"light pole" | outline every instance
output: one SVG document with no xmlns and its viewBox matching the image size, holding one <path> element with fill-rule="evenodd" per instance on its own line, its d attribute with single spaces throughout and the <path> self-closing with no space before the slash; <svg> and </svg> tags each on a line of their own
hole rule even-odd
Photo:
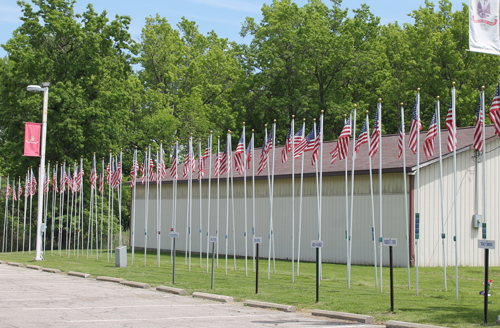
<svg viewBox="0 0 500 328">
<path fill-rule="evenodd" d="M 43 82 L 41 87 L 37 85 L 27 85 L 27 91 L 40 92 L 44 92 L 43 103 L 42 135 L 41 146 L 41 154 L 39 178 L 38 204 L 37 224 L 36 249 L 36 256 L 34 260 L 37 261 L 43 260 L 42 253 L 42 228 L 43 196 L 43 189 L 45 177 L 44 175 L 45 171 L 44 165 L 45 163 L 46 132 L 47 126 L 47 116 L 48 98 L 48 94 L 50 82 Z"/>
</svg>

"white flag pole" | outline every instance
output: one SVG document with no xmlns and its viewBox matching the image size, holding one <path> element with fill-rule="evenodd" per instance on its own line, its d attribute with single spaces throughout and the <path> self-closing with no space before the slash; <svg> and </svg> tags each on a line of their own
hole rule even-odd
<svg viewBox="0 0 500 328">
<path fill-rule="evenodd" d="M 6 191 L 5 195 L 6 197 L 6 204 L 5 208 L 3 233 L 2 246 L 2 252 L 4 252 L 8 251 L 7 248 L 7 242 L 6 238 L 7 234 L 6 230 L 8 225 L 8 203 L 9 191 L 7 187 Z M 7 186 L 11 185 L 10 184 L 10 180 L 9 182 L 10 175 L 8 175 L 8 177 Z M 31 238 L 31 233 L 30 236 Z"/>
<path fill-rule="evenodd" d="M 123 182 L 122 173 L 122 148 L 120 148 L 120 156 L 118 164 L 119 170 L 118 169 L 119 178 L 118 176 L 119 181 L 119 185 L 117 187 L 118 204 L 119 216 L 119 246 L 123 246 L 122 239 L 122 218 L 121 214 L 122 202 L 122 180 Z"/>
<path fill-rule="evenodd" d="M 77 258 L 78 259 L 79 258 L 80 248 L 80 235 L 81 227 L 80 212 L 81 197 L 79 203 L 78 194 L 78 187 L 76 182 L 75 184 L 75 213 L 78 213 L 78 220 L 75 219 L 76 228 L 77 236 L 77 246 L 75 250 Z M 76 161 L 75 162 L 76 172 L 74 172 L 74 180 L 75 180 L 79 171 L 78 165 Z M 78 203 L 78 210 L 76 209 L 77 205 Z M 83 241 L 82 239 L 82 243 L 83 245 Z"/>
<path fill-rule="evenodd" d="M 246 168 L 247 159 L 246 152 L 245 127 L 245 122 L 243 122 L 243 161 L 244 185 L 244 226 L 245 248 L 245 277 L 249 276 L 248 275 L 248 266 L 247 262 L 248 252 L 248 241 L 247 224 L 248 226 L 247 217 L 247 187 L 246 181 L 247 183 Z"/>
<path fill-rule="evenodd" d="M 81 182 L 80 191 L 80 213 L 79 220 L 81 217 L 81 228 L 82 242 L 82 246 L 81 251 L 83 257 L 84 243 L 84 233 L 83 235 L 84 229 L 83 231 L 84 225 L 84 216 L 83 207 L 84 203 L 83 194 L 83 175 L 80 174 L 82 172 L 83 168 L 83 155 L 81 155 L 80 162 L 80 172 L 79 170 L 80 177 L 80 184 Z"/>
<path fill-rule="evenodd" d="M 104 202 L 103 204 L 104 196 L 104 186 L 105 182 L 104 169 L 104 157 L 102 157 L 102 162 L 101 167 L 102 179 L 103 187 L 102 185 L 101 203 L 101 225 L 100 230 L 101 228 L 100 235 L 100 249 L 101 259 L 103 256 L 102 254 L 103 250 L 103 223 L 104 219 L 103 214 L 104 213 L 103 208 Z"/>
<path fill-rule="evenodd" d="M 91 248 L 93 243 L 93 238 L 91 238 L 92 233 L 93 217 L 93 213 L 94 193 L 94 187 L 93 189 L 91 185 L 91 190 L 90 207 L 89 214 L 88 231 L 87 250 L 87 260 L 89 257 L 89 244 Z M 94 156 L 93 163 L 95 166 L 95 153 L 94 151 Z M 82 186 L 83 184 L 83 176 L 82 178 Z M 91 250 L 91 257 L 92 255 L 92 248 Z"/>
<path fill-rule="evenodd" d="M 251 146 L 252 171 L 252 237 L 255 237 L 255 184 L 255 153 L 254 148 L 255 150 L 254 143 L 254 129 L 252 129 Z M 256 249 L 255 245 L 252 239 L 253 251 L 253 270 L 255 273 L 255 253 Z M 245 165 L 247 165 L 246 162 Z"/>
<path fill-rule="evenodd" d="M 300 267 L 300 261 L 301 239 L 301 230 L 302 218 L 303 186 L 303 178 L 304 160 L 304 156 L 305 152 L 306 151 L 302 150 L 301 161 L 301 174 L 300 191 L 299 212 L 299 221 L 298 242 L 297 264 L 297 276 L 301 275 L 300 274 L 299 265 Z M 305 118 L 303 119 L 302 134 L 302 139 L 306 138 L 305 137 Z"/>
<path fill-rule="evenodd" d="M 58 240 L 58 251 L 60 256 L 62 256 L 62 233 L 63 223 L 64 201 L 64 189 L 62 188 L 64 181 L 63 177 L 64 177 L 66 161 L 64 159 L 64 165 L 61 164 L 61 176 L 59 186 L 60 184 L 59 201 L 60 206 L 59 209 L 59 219 Z M 66 216 L 69 216 L 68 212 Z M 67 246 L 66 248 L 66 253 L 67 251 Z M 68 221 L 68 218 L 65 220 Z"/>
<path fill-rule="evenodd" d="M 295 195 L 295 183 L 294 185 L 295 179 L 294 158 L 295 154 L 294 139 L 295 132 L 294 131 L 294 119 L 295 115 L 292 116 L 290 135 L 292 151 L 292 159 L 291 157 L 292 165 L 292 199 L 291 203 L 292 213 L 292 241 L 292 283 L 294 282 L 295 260 L 295 233 L 294 234 L 295 228 L 295 216 L 294 218 L 295 210 L 295 203 L 294 199 Z M 289 150 L 284 150 L 287 151 Z"/>
<path fill-rule="evenodd" d="M 158 249 L 157 253 L 158 259 L 158 265 L 160 268 L 160 262 L 161 240 L 161 234 L 162 226 L 161 228 L 162 218 L 162 181 L 165 168 L 164 155 L 162 140 L 160 142 L 160 168 L 156 170 L 161 172 L 158 175 L 157 184 L 159 184 L 159 210 L 158 231 Z"/>
<path fill-rule="evenodd" d="M 233 254 L 234 270 L 236 270 L 236 243 L 235 224 L 234 203 L 234 192 L 233 175 L 233 171 L 231 168 L 231 163 L 230 161 L 232 157 L 232 148 L 231 131 L 229 131 L 229 143 L 230 147 L 228 149 L 228 169 L 231 170 L 231 190 L 232 212 L 232 224 L 233 246 Z"/>
<path fill-rule="evenodd" d="M 452 93 L 452 104 L 453 136 L 454 140 L 453 141 L 453 168 L 454 178 L 453 176 L 454 184 L 454 210 L 455 232 L 454 240 L 455 242 L 455 273 L 456 295 L 456 299 L 458 302 L 458 245 L 457 236 L 458 232 L 457 216 L 457 184 L 456 171 L 457 173 L 456 164 L 456 146 L 457 148 L 456 141 L 456 119 L 455 86 L 455 82 L 453 82 Z"/>
<path fill-rule="evenodd" d="M 209 162 L 208 189 L 208 211 L 207 216 L 208 214 L 207 223 L 207 239 L 206 258 L 207 262 L 206 267 L 206 271 L 208 274 L 209 262 L 209 253 L 210 249 L 209 244 L 210 240 L 209 235 L 210 231 L 210 227 L 211 205 L 211 174 L 212 166 L 211 168 L 212 160 L 211 162 L 212 156 L 212 131 L 210 131 L 209 140 Z"/>
<path fill-rule="evenodd" d="M 107 260 L 109 264 L 110 254 L 110 233 L 111 219 L 112 221 L 111 214 L 111 184 L 109 180 L 108 185 L 108 215 L 107 234 Z M 109 161 L 108 163 L 110 167 L 110 171 L 111 173 L 111 169 L 112 153 L 110 149 Z M 108 173 L 108 176 L 110 176 L 110 173 Z"/>
<path fill-rule="evenodd" d="M 352 157 L 351 182 L 351 191 L 350 218 L 349 239 L 349 268 L 351 268 L 352 260 L 352 240 L 353 210 L 354 188 L 354 181 L 356 152 L 354 151 L 356 140 L 356 118 L 357 106 L 358 105 L 354 104 L 353 117 L 351 122 L 352 130 L 351 128 L 352 134 L 352 150 L 353 148 Z M 349 270 L 348 288 L 350 288 L 350 280 L 351 270 Z"/>
<path fill-rule="evenodd" d="M 272 172 L 271 183 L 272 187 L 271 200 L 271 237 L 272 241 L 273 261 L 273 273 L 276 273 L 275 256 L 275 247 L 274 226 L 273 218 L 274 200 L 274 176 L 275 162 L 276 130 L 276 119 L 274 119 L 273 125 L 272 154 L 273 154 L 272 159 Z"/>
<path fill-rule="evenodd" d="M 160 230 L 159 226 L 160 222 L 160 204 L 161 200 L 160 193 L 161 188 L 160 185 L 160 166 L 161 160 L 160 162 L 161 151 L 159 154 L 159 150 L 157 146 L 156 161 L 156 210 L 157 222 L 156 228 L 157 250 L 157 264 L 159 268 L 160 266 L 160 234 L 159 236 Z"/>
<path fill-rule="evenodd" d="M 416 175 L 417 179 L 416 184 L 416 225 L 419 225 L 420 218 L 419 207 L 419 190 L 420 182 L 419 178 L 420 152 L 420 126 L 419 128 L 420 120 L 420 87 L 417 90 L 417 147 L 417 171 Z M 417 250 L 416 253 L 416 295 L 419 296 L 419 287 L 418 289 L 419 283 L 419 239 L 417 236 L 416 241 Z"/>
<path fill-rule="evenodd" d="M 440 105 L 439 96 L 437 96 L 436 107 L 436 111 L 437 119 L 436 117 L 437 126 L 437 130 L 439 150 L 439 158 L 440 180 L 441 206 L 441 216 L 442 232 L 441 239 L 442 237 L 443 253 L 443 257 L 444 279 L 444 290 L 447 291 L 447 286 L 446 263 L 446 255 L 445 236 L 444 213 L 444 202 L 443 179 L 442 156 L 441 142 L 440 111 Z"/>
<path fill-rule="evenodd" d="M 321 240 L 322 222 L 322 177 L 323 173 L 322 169 L 323 159 L 323 151 L 324 129 L 324 110 L 321 110 L 320 127 L 320 153 L 318 157 L 320 164 L 319 181 L 320 179 L 319 188 L 319 196 L 320 194 L 319 205 L 319 240 Z M 320 247 L 319 251 L 319 255 L 320 279 L 322 279 L 322 250 Z"/>
<path fill-rule="evenodd" d="M 217 252 L 216 250 L 217 256 L 216 266 L 218 269 L 219 265 L 219 242 L 220 214 L 220 201 L 219 203 L 220 195 L 220 173 L 221 169 L 220 156 L 220 136 L 218 136 L 217 152 L 217 156 L 216 163 L 219 163 L 219 165 L 217 177 L 217 209 L 216 213 L 217 213 L 216 231 L 217 241 L 216 246 Z"/>
<path fill-rule="evenodd" d="M 55 189 L 57 185 L 58 164 L 58 161 L 56 161 L 55 170 L 55 179 L 53 188 L 52 193 L 52 208 L 51 215 L 52 213 L 51 224 L 51 255 L 53 255 L 54 236 L 55 220 L 57 198 L 57 195 Z M 19 219 L 19 208 L 20 196 L 19 194 L 18 207 L 18 221 Z M 20 186 L 20 177 L 18 185 Z M 18 229 L 19 227 L 19 221 L 18 223 Z"/>
<path fill-rule="evenodd" d="M 179 158 L 178 143 L 178 137 L 176 137 L 176 140 L 174 148 L 175 164 L 175 173 L 173 179 L 173 190 L 172 199 L 173 203 L 172 210 L 172 232 L 176 232 L 176 219 L 177 199 L 177 195 L 178 165 Z M 173 262 L 173 238 L 171 238 L 171 265 Z"/>
<path fill-rule="evenodd" d="M 189 171 L 188 179 L 189 187 L 189 202 L 188 200 L 189 208 L 189 212 L 188 210 L 189 216 L 189 271 L 191 271 L 191 262 L 192 240 L 192 198 L 193 188 L 192 183 L 193 175 L 192 162 L 194 159 L 194 155 L 192 137 L 192 132 L 190 137 L 189 144 L 189 153 L 190 151 L 189 160 L 189 167 L 188 165 Z"/>
<path fill-rule="evenodd" d="M 187 179 L 187 185 L 186 206 L 186 223 L 185 238 L 186 236 L 185 243 L 185 265 L 188 265 L 189 242 L 190 237 L 189 210 L 189 199 L 190 189 L 189 178 L 189 174 L 191 170 L 190 165 L 191 165 L 190 160 L 190 143 L 188 139 L 188 141 L 187 158 L 186 158 L 184 159 L 185 161 L 184 165 L 188 164 Z M 186 159 L 188 160 L 186 164 Z"/>
<path fill-rule="evenodd" d="M 346 155 L 345 160 L 345 206 L 346 228 L 345 232 L 346 244 L 346 258 L 347 266 L 346 264 L 347 270 L 347 279 L 348 289 L 350 285 L 350 273 L 349 262 L 350 264 L 349 257 L 349 236 L 350 234 L 349 229 L 349 225 L 348 218 L 349 220 L 348 205 L 348 177 L 347 173 L 348 163 L 348 159 Z M 347 114 L 344 114 L 344 125 L 346 124 L 347 120 Z M 338 145 L 338 140 L 337 143 Z"/>
<path fill-rule="evenodd" d="M 201 167 L 203 159 L 202 158 L 202 151 L 201 138 L 199 138 L 199 243 L 200 265 L 200 269 L 202 266 L 203 254 L 202 247 L 203 243 L 202 242 L 202 184 Z"/>
<path fill-rule="evenodd" d="M 136 228 L 135 230 L 136 218 L 136 195 L 137 173 L 137 164 L 138 166 L 137 157 L 137 145 L 134 150 L 133 161 L 133 166 L 132 170 L 134 170 L 134 176 L 132 177 L 134 185 L 133 190 L 133 196 L 131 214 L 131 221 L 132 225 L 131 232 L 131 265 L 133 265 L 135 252 L 135 236 Z M 104 166 L 104 162 L 103 160 L 102 166 Z M 102 235 L 101 237 L 101 244 L 102 242 Z"/>
<path fill-rule="evenodd" d="M 16 252 L 19 252 L 19 234 L 20 216 L 20 210 L 21 194 L 19 194 L 18 197 L 18 209 L 17 214 L 18 212 L 17 218 L 18 222 L 17 223 L 17 229 L 16 248 Z M 20 175 L 18 178 L 18 190 L 21 190 Z M 1 188 L 1 176 L 0 178 L 0 190 Z M 54 208 L 55 210 L 55 205 Z M 55 213 L 53 216 L 54 217 Z"/>
<path fill-rule="evenodd" d="M 13 235 L 14 227 L 14 216 L 15 202 L 14 197 L 12 197 L 12 202 L 11 227 L 11 252 L 13 252 L 13 239 L 14 233 Z M 13 183 L 12 192 L 13 196 L 15 192 L 16 192 L 15 179 L 14 177 L 13 179 Z M 45 246 L 46 242 L 45 238 L 46 234 L 44 233 L 43 253 L 45 256 Z M 45 206 L 46 210 L 45 211 L 45 218 L 44 227 L 46 224 L 46 220 L 47 206 Z M 46 205 L 47 205 L 47 201 L 45 200 Z M 44 231 L 45 233 L 45 228 Z"/>
<path fill-rule="evenodd" d="M 110 254 L 111 258 L 113 257 L 114 241 L 114 188 L 112 185 L 113 176 L 114 168 L 114 160 L 111 153 L 110 154 L 110 175 L 111 197 L 111 207 L 110 228 L 110 237 L 111 235 L 110 242 Z M 146 200 L 146 204 L 145 205 L 147 209 L 148 207 L 148 203 Z M 146 246 L 145 249 L 146 251 Z"/>
<path fill-rule="evenodd" d="M 146 266 L 147 252 L 147 232 L 148 220 L 149 198 L 149 175 L 150 165 L 149 165 L 151 157 L 150 148 L 151 150 L 151 145 L 148 146 L 150 147 L 146 149 L 147 154 L 146 158 L 145 169 L 145 178 L 146 182 L 145 191 L 145 224 L 144 233 L 145 231 L 144 238 L 144 266 Z"/>
<path fill-rule="evenodd" d="M 229 190 L 230 168 L 227 167 L 230 161 L 229 159 L 230 153 L 229 149 L 230 145 L 229 143 L 230 137 L 229 131 L 228 131 L 226 139 L 226 220 L 225 241 L 225 273 L 227 276 L 227 271 L 228 249 L 228 241 L 229 219 Z"/>
<path fill-rule="evenodd" d="M 368 153 L 369 167 L 370 189 L 371 203 L 372 225 L 372 236 L 374 256 L 374 260 L 375 282 L 375 287 L 378 287 L 377 257 L 376 253 L 375 226 L 374 199 L 373 194 L 373 184 L 371 156 L 370 157 L 369 151 L 371 147 L 371 137 L 369 131 L 370 131 L 369 126 L 369 111 L 366 111 L 366 119 L 367 137 Z"/>
<path fill-rule="evenodd" d="M 487 225 L 486 216 L 486 200 L 487 196 L 486 191 L 486 149 L 485 134 L 486 136 L 485 123 L 486 116 L 485 109 L 485 101 L 484 92 L 485 86 L 482 86 L 481 96 L 482 124 L 482 140 L 483 150 L 482 152 L 483 180 L 483 226 L 486 230 L 486 223 Z M 487 238 L 486 237 L 486 231 L 484 231 L 483 239 Z M 485 285 L 484 289 L 486 294 L 488 289 Z"/>
<path fill-rule="evenodd" d="M 270 177 L 271 171 L 269 163 L 269 154 L 267 153 L 266 163 L 267 167 L 268 183 L 269 195 L 270 209 L 270 213 L 272 213 L 272 201 L 271 197 L 272 197 L 271 176 Z M 272 228 L 271 221 L 270 223 L 270 229 L 268 237 L 269 239 L 268 263 L 268 279 L 270 279 L 270 267 L 272 239 L 271 232 Z M 267 124 L 265 124 L 265 130 L 264 141 L 265 139 L 264 147 L 268 146 L 267 145 L 268 136 L 267 131 Z"/>
<path fill-rule="evenodd" d="M 378 149 L 379 155 L 379 192 L 379 231 L 380 265 L 380 292 L 382 292 L 382 280 L 383 252 L 382 241 L 383 243 L 382 216 L 382 114 L 381 110 L 382 108 L 381 103 L 382 99 L 380 97 L 377 106 L 378 114 L 378 128 L 380 132 L 379 139 L 379 151 Z"/>
<path fill-rule="evenodd" d="M 319 223 L 320 203 L 320 199 L 319 178 L 318 162 L 316 161 L 314 165 L 315 165 L 316 186 L 316 192 L 317 198 L 316 196 L 317 204 L 318 224 L 318 240 L 319 238 Z M 314 117 L 314 129 L 313 127 L 314 135 L 314 142 L 316 142 L 316 138 L 318 137 L 316 120 Z M 319 262 L 320 270 L 320 280 L 321 278 L 321 250 L 319 250 L 320 264 Z"/>
<path fill-rule="evenodd" d="M 73 230 L 73 210 L 75 207 L 75 213 L 76 211 L 75 196 L 74 183 L 72 178 L 71 180 L 71 209 L 69 213 L 69 229 L 67 229 L 67 242 L 69 251 L 68 252 L 68 258 L 70 257 L 71 251 L 71 242 L 72 232 L 73 234 L 73 239 L 77 239 L 74 237 L 75 233 Z M 71 176 L 71 168 L 69 164 L 68 165 L 68 174 L 70 178 Z M 76 255 L 76 243 L 77 242 L 73 241 L 74 251 L 74 255 Z M 69 204 L 69 190 L 68 192 L 68 206 Z M 75 159 L 74 167 L 77 166 L 76 165 L 76 161 Z M 75 225 L 75 232 L 76 230 L 76 223 Z M 74 172 L 75 172 L 75 168 L 74 168 Z"/>
<path fill-rule="evenodd" d="M 28 175 L 26 175 L 25 180 L 25 195 L 24 210 L 23 229 L 23 245 L 22 250 L 23 248 L 23 253 L 24 255 L 25 248 L 25 244 L 26 226 L 26 215 L 27 201 L 29 190 L 26 188 L 28 184 Z M 1 188 L 1 176 L 0 178 L 0 190 Z"/>
<path fill-rule="evenodd" d="M 405 225 L 406 233 L 407 257 L 407 266 L 408 286 L 408 290 L 410 290 L 410 263 L 409 244 L 409 240 L 408 236 L 409 232 L 408 223 L 408 199 L 407 194 L 406 173 L 406 169 L 405 146 L 405 137 L 404 112 L 403 103 L 401 103 L 401 129 L 400 133 L 402 133 L 403 139 L 402 149 L 403 167 L 404 188 L 405 210 L 405 219 L 406 227 Z"/>
</svg>

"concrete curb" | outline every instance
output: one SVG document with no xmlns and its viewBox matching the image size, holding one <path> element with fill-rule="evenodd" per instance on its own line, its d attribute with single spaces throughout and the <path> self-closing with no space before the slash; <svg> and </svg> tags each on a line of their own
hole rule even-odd
<svg viewBox="0 0 500 328">
<path fill-rule="evenodd" d="M 330 311 L 322 310 L 313 310 L 312 313 L 313 316 L 319 316 L 338 319 L 349 321 L 354 321 L 362 323 L 366 323 L 370 324 L 374 323 L 374 318 L 371 316 L 362 315 L 349 313 Z"/>
<path fill-rule="evenodd" d="M 42 266 L 32 265 L 26 265 L 26 268 L 37 270 L 42 270 Z"/>
<path fill-rule="evenodd" d="M 390 320 L 386 322 L 386 327 L 389 328 L 443 328 L 445 327 L 436 326 L 421 324 L 412 323 L 402 322 Z"/>
<path fill-rule="evenodd" d="M 7 262 L 7 264 L 11 266 L 23 267 L 25 266 L 21 263 L 13 262 Z"/>
<path fill-rule="evenodd" d="M 187 292 L 183 289 L 176 288 L 172 287 L 164 286 L 160 286 L 156 287 L 157 292 L 158 291 L 170 293 L 180 295 L 187 295 Z"/>
<path fill-rule="evenodd" d="M 6 261 L 0 260 L 0 264 L 7 264 L 7 262 Z"/>
<path fill-rule="evenodd" d="M 60 273 L 62 272 L 58 269 L 48 268 L 42 268 L 43 273 L 44 272 L 55 273 Z"/>
<path fill-rule="evenodd" d="M 125 279 L 121 278 L 112 277 L 102 276 L 97 276 L 97 278 L 95 279 L 102 281 L 114 282 L 119 283 Z"/>
<path fill-rule="evenodd" d="M 275 309 L 286 312 L 295 312 L 296 308 L 293 306 L 280 304 L 272 303 L 257 301 L 250 300 L 246 300 L 243 305 L 245 305 L 253 307 L 266 308 Z"/>
<path fill-rule="evenodd" d="M 137 282 L 131 281 L 122 280 L 121 282 L 120 280 L 120 284 L 126 285 L 132 287 L 145 289 L 149 289 L 150 287 L 150 285 L 146 283 Z"/>
<path fill-rule="evenodd" d="M 233 298 L 229 296 L 220 295 L 205 293 L 198 292 L 194 292 L 192 295 L 192 297 L 196 298 L 200 298 L 205 299 L 216 301 L 228 303 L 229 302 L 233 302 Z"/>
<path fill-rule="evenodd" d="M 70 271 L 68 273 L 69 276 L 74 276 L 84 278 L 90 278 L 91 275 L 87 273 L 83 273 Z"/>
</svg>

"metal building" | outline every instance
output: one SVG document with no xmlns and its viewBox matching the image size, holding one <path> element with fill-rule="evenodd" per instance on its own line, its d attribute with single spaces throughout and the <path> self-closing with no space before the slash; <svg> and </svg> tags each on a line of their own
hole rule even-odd
<svg viewBox="0 0 500 328">
<path fill-rule="evenodd" d="M 208 228 L 208 175 L 208 158 L 206 172 L 201 184 L 201 213 L 200 208 L 200 186 L 197 174 L 193 174 L 192 190 L 191 225 L 188 216 L 188 182 L 182 176 L 182 166 L 178 168 L 180 175 L 177 185 L 175 227 L 173 213 L 173 184 L 170 175 L 161 183 L 162 213 L 157 228 L 157 183 L 150 184 L 148 220 L 145 219 L 145 185 L 137 184 L 135 214 L 135 247 L 143 250 L 147 237 L 147 249 L 156 249 L 158 233 L 161 237 L 161 249 L 165 251 L 171 248 L 170 229 L 174 228 L 180 235 L 175 248 L 181 252 L 189 248 L 189 233 L 192 253 L 207 252 L 207 237 L 218 235 L 219 265 L 224 265 L 227 238 L 228 266 L 232 266 L 233 253 L 242 258 L 247 254 L 250 268 L 253 254 L 253 236 L 263 237 L 259 257 L 267 259 L 270 254 L 278 259 L 288 259 L 300 257 L 300 261 L 313 261 L 316 253 L 310 246 L 311 240 L 317 240 L 319 231 L 316 167 L 311 165 L 311 155 L 308 151 L 304 157 L 303 201 L 300 209 L 301 177 L 301 158 L 295 160 L 295 198 L 292 206 L 292 167 L 291 154 L 286 164 L 281 164 L 281 147 L 276 147 L 273 207 L 271 227 L 270 188 L 267 171 L 272 165 L 272 150 L 268 167 L 255 180 L 255 206 L 253 206 L 252 167 L 247 172 L 246 195 L 246 226 L 245 224 L 244 178 L 232 168 L 233 184 L 229 179 L 229 202 L 227 202 L 227 179 L 225 174 L 219 178 L 219 189 L 214 175 L 215 155 L 211 157 L 210 224 Z M 372 206 L 370 190 L 368 151 L 366 145 L 362 146 L 355 162 L 352 243 L 352 264 L 374 264 L 374 237 L 378 262 L 379 254 L 379 184 L 378 180 L 379 156 L 382 155 L 382 237 L 398 238 L 398 245 L 394 251 L 394 264 L 405 268 L 409 254 L 413 265 L 416 257 L 415 223 L 416 201 L 416 156 L 407 148 L 408 134 L 406 138 L 406 176 L 408 209 L 406 213 L 402 160 L 398 159 L 398 135 L 383 135 L 380 150 L 372 160 L 375 225 L 372 224 Z M 483 180 L 482 159 L 472 147 L 474 127 L 457 129 L 457 232 L 458 264 L 462 266 L 478 266 L 483 264 L 484 257 L 477 245 L 482 230 L 473 226 L 473 214 L 483 215 Z M 347 263 L 345 160 L 330 164 L 330 153 L 336 146 L 336 142 L 324 142 L 321 230 L 321 238 L 324 242 L 322 262 Z M 423 151 L 425 132 L 420 133 L 420 178 L 419 209 L 420 215 L 419 266 L 443 266 L 443 256 L 438 138 L 436 138 L 434 155 L 427 160 Z M 488 228 L 488 239 L 499 240 L 499 228 L 495 213 L 499 213 L 500 159 L 500 139 L 494 135 L 494 126 L 486 126 L 486 221 Z M 443 158 L 444 214 L 446 258 L 448 266 L 455 266 L 455 218 L 453 210 L 453 155 L 446 149 L 447 131 L 441 133 Z M 348 206 L 350 210 L 351 176 L 351 158 L 347 161 L 348 183 Z M 500 265 L 500 252 L 492 251 L 490 255 L 490 265 Z M 254 165 L 258 165 L 261 149 L 255 149 Z M 388 265 L 388 249 L 383 249 L 383 264 Z M 274 247 L 268 247 L 272 229 Z M 408 250 L 406 243 L 406 225 L 409 229 Z M 353 143 L 351 139 L 349 154 L 352 154 Z M 143 233 L 147 221 L 147 234 Z M 254 235 L 252 229 L 255 216 Z"/>
</svg>

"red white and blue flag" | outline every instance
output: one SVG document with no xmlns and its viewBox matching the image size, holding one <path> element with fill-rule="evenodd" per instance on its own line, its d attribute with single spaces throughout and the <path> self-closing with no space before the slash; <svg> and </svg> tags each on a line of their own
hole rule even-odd
<svg viewBox="0 0 500 328">
<path fill-rule="evenodd" d="M 170 169 L 170 173 L 171 177 L 177 180 L 178 179 L 177 166 L 177 160 L 178 154 L 177 145 L 174 145 L 172 160 L 172 163 Z"/>
<path fill-rule="evenodd" d="M 246 155 L 247 169 L 250 169 L 250 163 L 252 159 L 252 151 L 253 137 L 252 135 L 252 139 L 250 141 L 246 150 Z"/>
<path fill-rule="evenodd" d="M 330 153 L 331 157 L 331 162 L 329 163 L 333 164 L 335 163 L 335 162 L 338 157 L 339 153 L 338 142 L 337 143 L 337 147 L 335 147 L 335 149 Z"/>
<path fill-rule="evenodd" d="M 221 158 L 222 154 L 220 152 L 219 146 L 218 144 L 216 156 L 215 169 L 215 177 L 216 177 L 220 174 L 221 162 Z"/>
<path fill-rule="evenodd" d="M 343 130 L 342 130 L 337 142 L 338 153 L 339 157 L 340 160 L 345 159 L 347 158 L 348 152 L 349 143 L 349 139 L 351 132 L 351 116 L 349 116 L 349 117 L 345 122 L 345 124 Z"/>
<path fill-rule="evenodd" d="M 422 130 L 422 126 L 420 118 L 418 115 L 417 111 L 418 101 L 418 96 L 415 100 L 414 106 L 410 131 L 409 136 L 409 147 L 413 152 L 415 155 L 417 152 L 417 138 L 420 130 Z"/>
<path fill-rule="evenodd" d="M 495 94 L 489 112 L 489 116 L 494 125 L 495 129 L 495 135 L 496 133 L 499 137 L 500 135 L 500 81 L 498 86 L 497 86 Z"/>
<path fill-rule="evenodd" d="M 320 119 L 317 126 L 317 130 L 316 137 L 313 144 L 313 151 L 311 160 L 311 164 L 314 165 L 316 162 L 318 158 L 319 149 L 321 144 L 321 117 Z"/>
<path fill-rule="evenodd" d="M 477 150 L 479 151 L 483 151 L 483 113 L 481 109 L 481 94 L 480 96 L 478 102 L 476 114 L 476 117 L 474 133 L 473 147 Z"/>
<path fill-rule="evenodd" d="M 23 190 L 22 192 L 22 187 L 19 179 L 18 190 L 18 196 L 19 198 L 22 196 Z"/>
<path fill-rule="evenodd" d="M 31 188 L 30 195 L 33 196 L 35 195 L 37 188 L 37 182 L 32 170 L 31 168 L 31 182 L 30 186 Z"/>
<path fill-rule="evenodd" d="M 398 147 L 398 158 L 401 158 L 403 151 L 405 137 L 404 128 L 404 127 L 401 123 L 399 129 Z"/>
<path fill-rule="evenodd" d="M 96 189 L 96 185 L 97 177 L 95 163 L 95 155 L 94 157 L 91 170 L 90 176 L 89 180 L 90 178 L 91 189 L 94 190 Z"/>
<path fill-rule="evenodd" d="M 148 173 L 148 177 L 147 177 L 149 181 L 155 181 L 154 168 L 154 162 L 152 158 L 150 156 L 149 160 Z M 121 171 L 120 174 L 121 176 Z"/>
<path fill-rule="evenodd" d="M 378 151 L 380 146 L 381 130 L 381 116 L 379 112 L 382 109 L 377 109 L 374 121 L 374 126 L 370 142 L 370 146 L 369 155 L 372 159 L 374 156 Z"/>
<path fill-rule="evenodd" d="M 137 174 L 139 170 L 139 167 L 137 159 L 137 150 L 135 150 L 134 153 L 133 161 L 130 173 L 131 181 L 131 187 L 132 189 L 135 185 L 137 177 Z"/>
<path fill-rule="evenodd" d="M 431 120 L 428 132 L 427 133 L 424 143 L 424 147 L 423 148 L 427 159 L 433 155 L 434 151 L 434 139 L 437 135 L 437 112 L 435 112 Z"/>
<path fill-rule="evenodd" d="M 360 131 L 360 133 L 358 139 L 356 140 L 355 149 L 356 154 L 358 154 L 361 146 L 362 145 L 368 142 L 368 129 L 367 122 L 365 119 L 365 122 L 362 127 Z"/>
<path fill-rule="evenodd" d="M 104 165 L 102 165 L 101 170 L 101 172 L 99 178 L 99 191 L 101 195 L 102 196 L 103 196 L 104 188 Z"/>
<path fill-rule="evenodd" d="M 283 147 L 281 155 L 281 161 L 282 163 L 286 163 L 288 156 L 288 151 L 289 153 L 292 149 L 292 127 L 290 124 L 290 127 L 287 133 L 284 147 Z"/>
<path fill-rule="evenodd" d="M 448 132 L 447 147 L 450 152 L 452 152 L 457 146 L 457 141 L 456 137 L 454 133 L 453 109 L 453 99 L 452 101 L 451 99 L 449 108 L 445 122 Z M 453 144 L 453 140 L 455 141 Z"/>
<path fill-rule="evenodd" d="M 302 127 L 295 133 L 293 140 L 294 144 L 294 159 L 298 159 L 304 152 L 305 148 L 307 144 L 306 140 L 304 136 L 304 126 L 300 126 Z"/>
<path fill-rule="evenodd" d="M 258 175 L 264 170 L 268 163 L 268 157 L 269 152 L 272 148 L 273 136 L 273 130 L 271 127 L 271 130 L 267 139 L 265 140 L 264 141 L 263 145 L 260 159 L 257 174 Z"/>
<path fill-rule="evenodd" d="M 241 174 L 243 174 L 244 168 L 244 162 L 243 155 L 245 151 L 244 142 L 243 144 L 244 135 L 242 134 L 239 140 L 234 156 L 235 167 L 237 171 Z"/>
</svg>

